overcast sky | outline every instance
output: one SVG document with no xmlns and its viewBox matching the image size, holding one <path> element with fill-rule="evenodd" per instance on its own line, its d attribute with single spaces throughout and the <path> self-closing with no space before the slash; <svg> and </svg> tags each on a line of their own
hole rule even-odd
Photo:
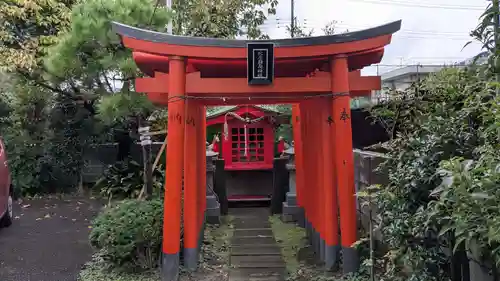
<svg viewBox="0 0 500 281">
<path fill-rule="evenodd" d="M 478 24 L 478 18 L 482 13 L 488 2 L 484 0 L 295 0 L 295 15 L 300 26 L 307 30 L 314 29 L 316 35 L 322 35 L 321 29 L 329 22 L 333 20 L 337 21 L 337 29 L 340 33 L 346 30 L 353 31 L 380 25 L 402 19 L 402 29 L 393 37 L 392 42 L 386 49 L 384 57 L 381 64 L 391 66 L 379 66 L 378 70 L 380 74 L 396 67 L 396 65 L 421 64 L 439 64 L 457 62 L 473 56 L 481 51 L 479 44 L 471 44 L 462 50 L 463 46 L 470 40 L 469 33 Z M 284 38 L 289 36 L 286 32 L 285 26 L 290 24 L 291 0 L 280 0 L 277 15 L 269 19 L 263 28 L 272 38 Z M 376 73 L 377 67 L 371 67 L 364 70 L 364 74 Z"/>
</svg>

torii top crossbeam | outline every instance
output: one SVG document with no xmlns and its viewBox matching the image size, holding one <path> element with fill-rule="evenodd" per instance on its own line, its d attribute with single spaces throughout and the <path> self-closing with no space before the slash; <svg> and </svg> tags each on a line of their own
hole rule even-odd
<svg viewBox="0 0 500 281">
<path fill-rule="evenodd" d="M 380 62 L 386 45 L 390 43 L 393 34 L 401 28 L 401 21 L 396 21 L 388 24 L 364 30 L 334 35 L 302 38 L 252 41 L 178 36 L 141 29 L 113 22 L 113 28 L 121 37 L 124 45 L 133 50 L 133 56 L 136 63 L 141 70 L 152 78 L 136 79 L 136 91 L 147 93 L 154 102 L 166 105 L 167 101 L 164 94 L 168 92 L 167 76 L 169 72 L 169 57 L 173 56 L 187 58 L 186 67 L 186 95 L 194 97 L 232 97 L 232 100 L 208 99 L 204 103 L 208 105 L 233 104 L 242 104 L 249 103 L 248 96 L 285 96 L 281 102 L 292 102 L 297 101 L 290 94 L 300 100 L 305 95 L 331 93 L 331 75 L 327 74 L 330 70 L 330 59 L 335 56 L 346 56 L 348 63 L 350 96 L 370 95 L 371 91 L 381 88 L 380 76 L 361 77 L 359 70 L 366 66 Z M 247 84 L 247 46 L 253 42 L 274 44 L 273 85 L 266 87 L 253 87 Z M 259 100 L 259 103 L 276 103 L 276 100 Z M 221 83 L 221 78 L 229 79 Z M 307 76 L 314 76 L 307 79 L 303 79 Z M 257 102 L 253 99 L 252 104 Z"/>
</svg>

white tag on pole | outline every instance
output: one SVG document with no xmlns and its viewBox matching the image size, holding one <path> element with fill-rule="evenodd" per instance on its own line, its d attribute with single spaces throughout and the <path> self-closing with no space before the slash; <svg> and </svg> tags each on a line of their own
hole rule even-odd
<svg viewBox="0 0 500 281">
<path fill-rule="evenodd" d="M 151 127 L 147 126 L 145 127 L 140 127 L 138 128 L 138 132 L 142 134 L 143 133 L 149 132 L 150 128 Z"/>
</svg>

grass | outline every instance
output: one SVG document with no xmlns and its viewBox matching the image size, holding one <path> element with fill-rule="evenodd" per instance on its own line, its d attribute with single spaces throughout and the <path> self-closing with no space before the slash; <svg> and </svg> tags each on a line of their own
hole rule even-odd
<svg viewBox="0 0 500 281">
<path fill-rule="evenodd" d="M 305 229 L 299 227 L 293 223 L 285 223 L 281 221 L 279 215 L 274 215 L 269 218 L 273 232 L 277 242 L 280 246 L 283 257 L 286 263 L 287 271 L 290 273 L 294 273 L 299 269 L 300 263 L 297 257 L 298 251 L 302 248 L 306 246 L 305 235 Z"/>
<path fill-rule="evenodd" d="M 203 249 L 202 247 L 203 258 L 201 266 L 207 269 L 211 269 L 211 267 L 215 267 L 219 268 L 221 267 L 226 268 L 229 262 L 230 246 L 230 242 L 232 235 L 233 237 L 234 228 L 232 224 L 232 216 L 221 217 L 221 225 L 207 225 L 205 231 Z"/>
<path fill-rule="evenodd" d="M 207 225 L 204 234 L 204 241 L 202 247 L 202 257 L 200 261 L 199 269 L 195 272 L 189 272 L 181 267 L 180 274 L 180 281 L 210 281 L 214 280 L 219 281 L 224 281 L 228 279 L 228 264 L 229 258 L 230 240 L 233 234 L 232 217 L 228 216 L 223 218 L 221 224 L 217 226 Z M 86 264 L 84 268 L 79 275 L 79 281 L 161 281 L 159 269 L 141 273 L 127 273 L 109 270 L 105 270 L 106 266 L 96 255 L 92 260 Z"/>
<path fill-rule="evenodd" d="M 366 274 L 354 275 L 347 275 L 343 276 L 341 272 L 326 272 L 322 266 L 311 261 L 303 260 L 308 258 L 303 255 L 308 255 L 307 250 L 311 250 L 307 244 L 306 235 L 306 230 L 293 223 L 283 223 L 278 215 L 274 215 L 269 218 L 274 235 L 277 242 L 280 245 L 282 254 L 285 261 L 288 273 L 286 281 L 367 281 L 369 280 Z M 298 255 L 300 249 L 305 250 L 301 255 L 300 261 Z"/>
</svg>

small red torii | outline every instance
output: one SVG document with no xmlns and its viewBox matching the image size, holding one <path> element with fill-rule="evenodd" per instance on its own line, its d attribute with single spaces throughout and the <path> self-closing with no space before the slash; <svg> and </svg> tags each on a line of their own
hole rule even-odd
<svg viewBox="0 0 500 281">
<path fill-rule="evenodd" d="M 304 211 L 307 227 L 324 246 L 322 251 L 326 268 L 331 269 L 338 260 L 338 250 L 342 250 L 343 272 L 355 272 L 359 265 L 357 254 L 353 246 L 357 238 L 357 220 L 350 112 L 350 98 L 354 96 L 365 96 L 380 88 L 380 77 L 361 77 L 359 69 L 380 62 L 386 45 L 390 44 L 392 35 L 401 28 L 401 20 L 365 30 L 341 34 L 315 37 L 257 41 L 233 40 L 176 36 L 132 27 L 113 22 L 113 28 L 121 36 L 123 44 L 133 50 L 133 57 L 138 67 L 150 77 L 136 79 L 136 90 L 147 94 L 153 102 L 167 106 L 169 115 L 163 238 L 162 281 L 177 281 L 179 267 L 181 207 L 184 211 L 184 262 L 188 268 L 196 268 L 198 261 L 198 245 L 204 221 L 206 186 L 205 106 L 212 105 L 279 104 L 293 104 L 292 121 L 294 136 L 296 161 L 297 203 Z M 180 200 L 184 183 L 184 201 Z"/>
</svg>

